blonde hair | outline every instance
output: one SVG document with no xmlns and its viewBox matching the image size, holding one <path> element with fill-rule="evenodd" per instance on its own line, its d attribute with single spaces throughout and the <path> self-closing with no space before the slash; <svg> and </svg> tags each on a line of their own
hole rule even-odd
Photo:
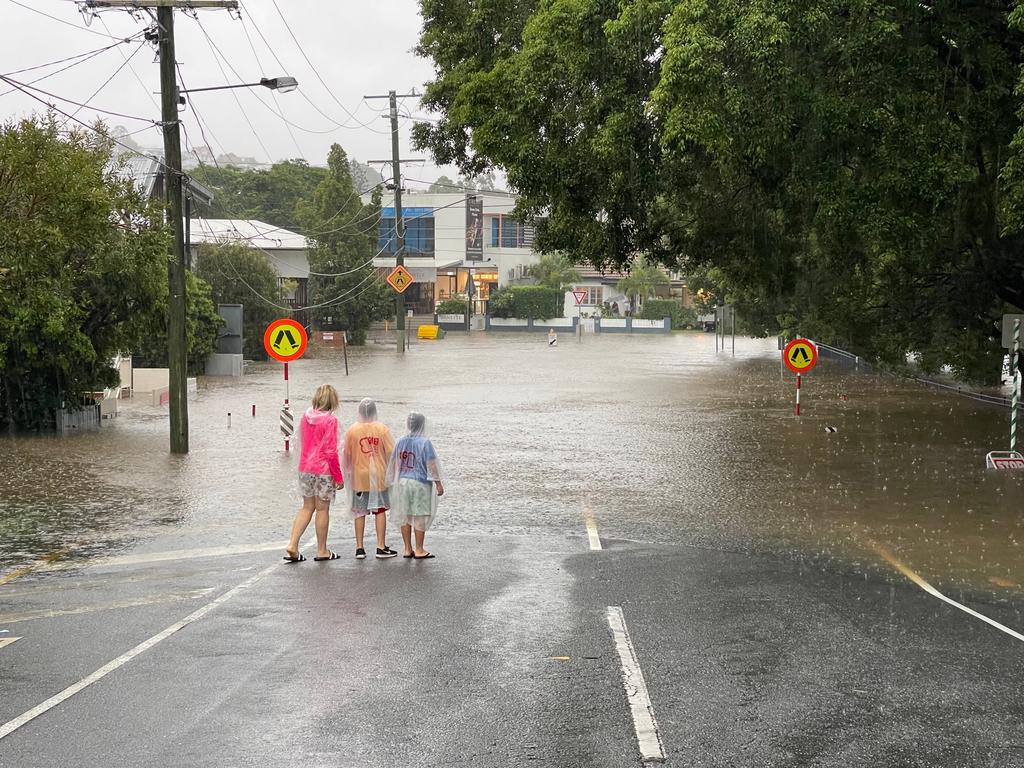
<svg viewBox="0 0 1024 768">
<path fill-rule="evenodd" d="M 322 384 L 317 389 L 312 400 L 312 405 L 315 410 L 334 412 L 339 405 L 339 397 L 337 392 L 334 387 L 328 384 Z"/>
</svg>

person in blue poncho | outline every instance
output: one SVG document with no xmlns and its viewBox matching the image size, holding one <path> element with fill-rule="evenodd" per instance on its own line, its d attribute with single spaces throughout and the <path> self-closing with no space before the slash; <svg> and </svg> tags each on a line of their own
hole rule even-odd
<svg viewBox="0 0 1024 768">
<path fill-rule="evenodd" d="M 414 412 L 409 414 L 407 421 L 408 433 L 399 440 L 393 450 L 387 472 L 388 483 L 391 488 L 391 518 L 400 528 L 404 544 L 403 557 L 407 559 L 431 559 L 436 557 L 424 548 L 424 537 L 436 514 L 438 498 L 444 494 L 440 465 L 435 448 L 425 433 L 426 427 L 425 417 L 419 413 Z"/>
</svg>

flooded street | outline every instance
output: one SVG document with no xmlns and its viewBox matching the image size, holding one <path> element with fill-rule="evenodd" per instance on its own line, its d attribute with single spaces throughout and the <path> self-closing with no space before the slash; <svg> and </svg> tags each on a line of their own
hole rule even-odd
<svg viewBox="0 0 1024 768">
<path fill-rule="evenodd" d="M 28 768 L 70 765 L 267 765 L 287 759 L 315 766 L 557 766 L 561 768 L 640 768 L 656 761 L 713 768 L 747 765 L 832 768 L 943 768 L 1024 766 L 1021 665 L 1021 476 L 985 472 L 984 453 L 1005 444 L 1006 412 L 824 360 L 804 381 L 801 418 L 793 417 L 793 376 L 781 374 L 775 340 L 737 340 L 736 356 L 716 353 L 713 335 L 565 338 L 552 350 L 541 336 L 478 334 L 416 344 L 403 359 L 384 346 L 351 351 L 349 378 L 335 353 L 314 353 L 291 367 L 290 398 L 300 413 L 319 384 L 330 382 L 342 392 L 341 422 L 351 424 L 360 398 L 377 397 L 381 416 L 397 434 L 412 408 L 424 412 L 447 477 L 437 523 L 427 535 L 434 560 L 354 558 L 350 522 L 333 508 L 329 543 L 338 560 L 287 564 L 280 558 L 296 505 L 296 451 L 285 455 L 277 415 L 285 391 L 280 364 L 255 365 L 242 380 L 207 379 L 191 404 L 191 454 L 168 456 L 166 411 L 137 401 L 95 434 L 5 440 L 0 538 L 0 764 Z"/>
<path fill-rule="evenodd" d="M 381 418 L 400 434 L 408 410 L 423 410 L 449 479 L 436 531 L 527 534 L 541 541 L 586 536 L 585 519 L 591 516 L 605 538 L 773 554 L 789 560 L 825 563 L 839 571 L 900 578 L 878 552 L 886 550 L 937 585 L 1006 596 L 1017 594 L 1024 579 L 1020 542 L 1024 538 L 1023 477 L 984 471 L 984 453 L 1006 447 L 1007 412 L 889 377 L 860 373 L 826 359 L 804 380 L 802 417 L 792 417 L 793 375 L 781 375 L 775 340 L 737 339 L 736 354 L 716 353 L 713 335 L 565 337 L 553 350 L 538 336 L 454 335 L 442 341 L 416 343 L 403 359 L 382 345 L 352 350 L 348 379 L 336 351 L 322 351 L 291 366 L 290 394 L 295 412 L 302 413 L 318 383 L 332 382 L 342 394 L 341 422 L 352 423 L 357 401 L 367 395 L 379 400 Z M 0 459 L 0 555 L 9 570 L 39 557 L 66 564 L 95 557 L 190 547 L 233 545 L 282 538 L 294 513 L 296 453 L 285 455 L 277 424 L 284 388 L 280 364 L 252 365 L 243 380 L 200 379 L 200 393 L 190 402 L 191 453 L 182 459 L 168 455 L 166 410 L 131 402 L 99 432 L 66 438 L 26 437 L 5 440 Z M 339 514 L 331 535 L 346 554 L 350 532 Z"/>
</svg>

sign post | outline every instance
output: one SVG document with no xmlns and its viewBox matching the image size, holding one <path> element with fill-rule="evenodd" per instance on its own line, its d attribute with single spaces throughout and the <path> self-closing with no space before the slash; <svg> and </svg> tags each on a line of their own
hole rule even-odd
<svg viewBox="0 0 1024 768">
<path fill-rule="evenodd" d="M 798 338 L 788 343 L 783 350 L 783 361 L 787 368 L 796 374 L 796 385 L 795 416 L 801 416 L 800 395 L 803 374 L 809 372 L 817 364 L 818 354 L 816 346 L 810 340 Z"/>
<path fill-rule="evenodd" d="M 1016 438 L 1018 413 L 1021 388 L 1021 375 L 1019 370 L 1021 321 L 1018 317 L 1013 323 L 1013 345 L 1011 357 L 1011 373 L 1013 377 L 1013 389 L 1010 424 L 1010 451 L 1015 453 L 1017 440 Z"/>
<path fill-rule="evenodd" d="M 577 332 L 579 336 L 579 342 L 582 342 L 583 329 L 582 328 L 582 305 L 588 296 L 588 290 L 573 290 L 573 295 L 578 311 L 578 315 Z"/>
<path fill-rule="evenodd" d="M 304 353 L 308 345 L 308 335 L 301 323 L 289 318 L 283 318 L 274 321 L 267 326 L 264 335 L 264 346 L 269 356 L 284 364 L 285 397 L 280 416 L 280 425 L 284 440 L 285 453 L 290 450 L 290 439 L 294 432 L 294 420 L 290 409 L 289 390 L 289 363 L 300 358 Z"/>
</svg>

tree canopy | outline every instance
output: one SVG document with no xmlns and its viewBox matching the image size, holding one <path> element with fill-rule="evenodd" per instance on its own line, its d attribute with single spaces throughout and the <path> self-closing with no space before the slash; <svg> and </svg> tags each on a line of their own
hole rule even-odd
<svg viewBox="0 0 1024 768">
<path fill-rule="evenodd" d="M 898 365 L 916 351 L 928 369 L 950 363 L 963 377 L 992 380 L 1000 370 L 997 319 L 1006 308 L 1024 306 L 1024 170 L 1021 104 L 1015 92 L 1021 73 L 1021 11 L 1010 3 L 886 2 L 879 0 L 755 0 L 497 0 L 484 4 L 421 0 L 424 23 L 418 51 L 433 59 L 437 73 L 422 102 L 440 118 L 416 127 L 416 143 L 469 176 L 501 167 L 520 196 L 520 215 L 538 220 L 537 246 L 602 266 L 624 267 L 641 255 L 674 269 L 715 275 L 720 300 L 733 302 L 756 329 L 801 332 Z"/>
<path fill-rule="evenodd" d="M 363 343 L 368 325 L 392 312 L 393 302 L 392 295 L 377 275 L 371 260 L 378 251 L 379 224 L 381 217 L 381 192 L 378 186 L 369 204 L 364 204 L 354 186 L 348 159 L 343 149 L 336 144 L 331 147 L 328 159 L 328 175 L 316 188 L 309 200 L 299 205 L 297 213 L 304 229 L 314 239 L 310 241 L 309 260 L 311 270 L 309 294 L 314 316 L 321 327 L 347 329 L 351 343 Z"/>
<path fill-rule="evenodd" d="M 117 373 L 111 365 L 113 358 L 158 330 L 139 322 L 167 295 L 167 234 L 161 214 L 112 163 L 111 142 L 95 132 L 75 131 L 64 135 L 52 115 L 5 124 L 0 130 L 0 423 L 10 429 L 44 427 L 53 408 L 78 406 L 86 394 L 117 384 Z"/>
</svg>

